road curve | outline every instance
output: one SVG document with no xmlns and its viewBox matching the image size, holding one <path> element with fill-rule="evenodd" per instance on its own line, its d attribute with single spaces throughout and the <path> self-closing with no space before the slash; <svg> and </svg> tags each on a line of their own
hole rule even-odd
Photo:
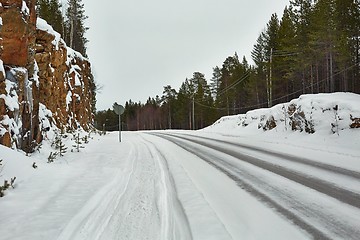
<svg viewBox="0 0 360 240">
<path fill-rule="evenodd" d="M 271 163 L 262 158 L 248 155 L 240 151 L 245 148 L 265 154 L 274 157 L 282 158 L 295 163 L 306 165 L 336 174 L 348 178 L 352 178 L 358 182 L 360 178 L 360 173 L 294 156 L 273 152 L 256 147 L 190 135 L 180 134 L 150 133 L 172 142 L 189 152 L 190 152 L 222 172 L 238 184 L 241 188 L 246 190 L 258 199 L 277 211 L 298 226 L 313 236 L 314 239 L 331 239 L 335 238 L 346 239 L 357 239 L 360 234 L 360 227 L 359 223 L 353 223 L 349 224 L 335 219 L 334 214 L 315 208 L 306 202 L 302 202 L 281 189 L 277 186 L 269 182 L 262 182 L 252 173 L 246 171 L 223 156 L 229 156 L 237 160 L 254 166 L 260 169 L 282 177 L 307 189 L 306 191 L 314 191 L 318 194 L 325 195 L 330 199 L 335 199 L 340 202 L 341 206 L 347 205 L 359 212 L 360 210 L 360 195 L 347 189 L 335 185 L 327 181 L 312 176 L 302 172 L 295 171 L 284 166 Z M 211 151 L 222 153 L 221 157 L 211 153 Z M 274 197 L 275 193 L 281 197 Z"/>
</svg>

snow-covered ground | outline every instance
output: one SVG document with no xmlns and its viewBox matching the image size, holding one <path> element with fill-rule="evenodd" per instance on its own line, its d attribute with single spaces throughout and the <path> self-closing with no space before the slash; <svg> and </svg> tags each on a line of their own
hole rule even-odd
<svg viewBox="0 0 360 240">
<path fill-rule="evenodd" d="M 63 157 L 58 156 L 53 163 L 47 163 L 49 154 L 53 149 L 49 141 L 45 141 L 40 151 L 29 157 L 20 152 L 0 146 L 0 182 L 16 177 L 14 188 L 9 187 L 0 201 L 0 233 L 1 239 L 141 239 L 349 239 L 358 239 L 360 231 L 360 129 L 346 127 L 351 125 L 350 112 L 353 118 L 360 118 L 359 96 L 354 94 L 337 94 L 333 95 L 305 96 L 292 102 L 307 116 L 311 113 L 315 133 L 310 134 L 305 131 L 292 131 L 290 125 L 285 125 L 283 106 L 279 105 L 269 110 L 259 110 L 243 115 L 222 118 L 211 127 L 198 131 L 123 132 L 123 142 L 118 143 L 118 133 L 109 133 L 104 136 L 92 134 L 91 139 L 79 152 L 70 150 L 73 141 L 70 136 L 64 140 L 69 148 Z M 262 127 L 271 115 L 278 126 L 265 132 Z M 34 161 L 37 168 L 32 168 Z"/>
</svg>

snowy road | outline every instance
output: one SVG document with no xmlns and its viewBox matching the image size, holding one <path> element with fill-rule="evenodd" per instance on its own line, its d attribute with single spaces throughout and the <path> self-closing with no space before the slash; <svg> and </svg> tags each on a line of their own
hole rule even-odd
<svg viewBox="0 0 360 240">
<path fill-rule="evenodd" d="M 331 165 L 321 162 L 287 154 L 265 150 L 255 146 L 249 146 L 242 144 L 186 134 L 153 134 L 170 141 L 195 155 L 231 178 L 240 188 L 245 190 L 262 202 L 278 212 L 299 227 L 304 230 L 315 239 L 357 239 L 360 235 L 360 173 L 352 170 Z"/>
<path fill-rule="evenodd" d="M 162 131 L 158 132 L 124 132 L 123 142 L 119 144 L 117 132 L 94 139 L 81 153 L 67 153 L 64 158 L 52 164 L 37 162 L 40 167 L 36 170 L 31 169 L 25 180 L 18 176 L 19 184 L 0 201 L 0 235 L 3 240 L 24 239 L 92 240 L 105 239 L 147 239 L 151 240 L 192 239 L 216 240 L 237 239 L 357 239 L 360 234 L 360 167 L 358 155 L 307 150 L 300 156 L 281 145 L 258 146 L 248 139 L 185 131 Z M 19 161 L 29 162 L 28 158 L 18 155 L 5 149 L 0 149 L 0 158 L 25 158 Z M 32 159 L 43 156 L 39 154 Z"/>
</svg>

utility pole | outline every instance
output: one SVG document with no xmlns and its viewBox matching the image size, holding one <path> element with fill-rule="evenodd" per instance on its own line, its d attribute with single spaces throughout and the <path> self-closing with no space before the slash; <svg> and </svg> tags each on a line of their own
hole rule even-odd
<svg viewBox="0 0 360 240">
<path fill-rule="evenodd" d="M 195 107 L 194 100 L 194 96 L 193 94 L 192 103 L 192 130 L 195 130 Z"/>
<path fill-rule="evenodd" d="M 121 114 L 119 114 L 119 142 L 121 142 Z"/>
</svg>

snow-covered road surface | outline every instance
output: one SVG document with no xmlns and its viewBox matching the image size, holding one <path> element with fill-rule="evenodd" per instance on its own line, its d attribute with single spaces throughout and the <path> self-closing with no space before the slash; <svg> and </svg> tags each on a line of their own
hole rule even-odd
<svg viewBox="0 0 360 240">
<path fill-rule="evenodd" d="M 197 156 L 201 159 L 213 166 L 228 176 L 241 187 L 272 208 L 317 239 L 357 239 L 360 234 L 360 193 L 360 179 L 359 172 L 287 154 L 260 149 L 255 146 L 247 146 L 232 142 L 181 134 L 155 134 L 174 143 Z"/>
<path fill-rule="evenodd" d="M 301 148 L 301 155 L 290 146 L 269 143 L 260 146 L 247 139 L 242 139 L 198 132 L 178 131 L 162 131 L 158 132 L 124 132 L 123 142 L 119 143 L 117 132 L 94 139 L 81 153 L 67 153 L 64 158 L 52 164 L 38 162 L 39 167 L 28 174 L 18 180 L 16 188 L 10 191 L 0 201 L 0 239 L 8 240 L 19 239 L 56 239 L 60 240 L 81 239 L 148 239 L 152 240 L 189 239 L 219 240 L 228 239 L 357 239 L 360 234 L 360 152 L 329 152 L 319 148 Z M 19 158 L 22 163 L 29 161 L 29 168 L 34 158 L 40 159 L 43 155 L 33 156 L 30 160 L 1 147 L 0 158 Z"/>
</svg>

